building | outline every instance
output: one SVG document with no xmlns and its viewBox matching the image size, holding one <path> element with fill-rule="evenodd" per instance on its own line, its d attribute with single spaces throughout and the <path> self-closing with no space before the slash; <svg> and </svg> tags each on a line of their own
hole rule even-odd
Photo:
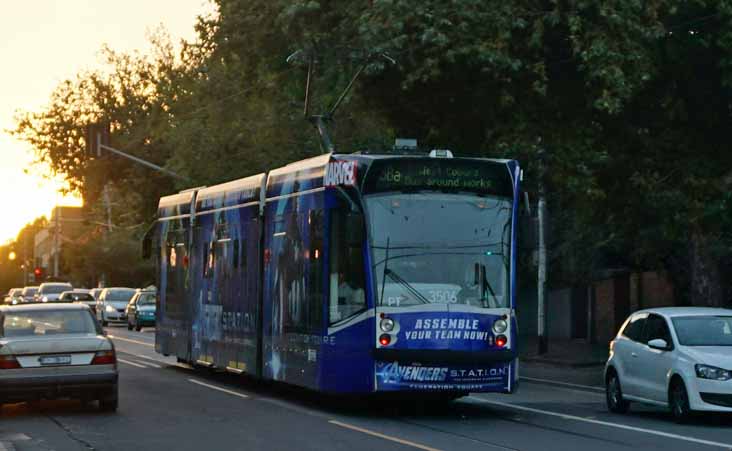
<svg viewBox="0 0 732 451">
<path fill-rule="evenodd" d="M 60 267 L 65 244 L 76 241 L 84 232 L 84 224 L 85 216 L 81 207 L 58 206 L 53 209 L 51 217 L 47 227 L 36 234 L 34 240 L 34 267 L 43 269 L 44 274 L 51 276 L 60 276 L 62 271 Z"/>
</svg>

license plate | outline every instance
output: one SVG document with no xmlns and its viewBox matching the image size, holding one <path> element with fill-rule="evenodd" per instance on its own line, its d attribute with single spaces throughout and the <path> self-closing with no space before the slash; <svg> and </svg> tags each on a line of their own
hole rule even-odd
<svg viewBox="0 0 732 451">
<path fill-rule="evenodd" d="M 71 355 L 63 355 L 61 356 L 44 356 L 39 358 L 39 363 L 42 365 L 67 365 L 71 364 L 72 360 Z"/>
</svg>

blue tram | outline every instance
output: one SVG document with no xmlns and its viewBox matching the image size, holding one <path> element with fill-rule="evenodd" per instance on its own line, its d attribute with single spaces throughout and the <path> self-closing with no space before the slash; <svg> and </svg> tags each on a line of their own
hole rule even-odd
<svg viewBox="0 0 732 451">
<path fill-rule="evenodd" d="M 452 157 L 448 151 L 416 155 L 370 154 L 326 154 L 229 183 L 181 192 L 161 199 L 153 238 L 159 291 L 156 351 L 183 361 L 332 393 L 413 392 L 430 391 L 456 396 L 470 392 L 513 392 L 518 380 L 516 305 L 516 229 L 520 171 L 517 161 Z"/>
</svg>

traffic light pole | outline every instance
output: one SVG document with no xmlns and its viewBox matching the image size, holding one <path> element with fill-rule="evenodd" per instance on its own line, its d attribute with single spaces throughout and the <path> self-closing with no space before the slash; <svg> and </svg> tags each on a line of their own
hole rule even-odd
<svg viewBox="0 0 732 451">
<path fill-rule="evenodd" d="M 184 180 L 190 180 L 186 177 L 178 174 L 174 172 L 140 158 L 131 155 L 102 143 L 102 137 L 101 133 L 97 133 L 96 139 L 97 155 L 101 156 L 101 150 L 105 150 L 114 154 L 130 160 L 147 167 L 177 178 Z"/>
</svg>

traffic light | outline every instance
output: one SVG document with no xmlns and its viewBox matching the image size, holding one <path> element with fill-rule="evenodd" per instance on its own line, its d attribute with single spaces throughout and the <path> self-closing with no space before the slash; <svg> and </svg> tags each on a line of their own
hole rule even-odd
<svg viewBox="0 0 732 451">
<path fill-rule="evenodd" d="M 38 282 L 39 282 L 43 280 L 44 271 L 43 268 L 39 267 L 37 267 L 34 269 L 34 273 L 35 281 Z"/>
</svg>

